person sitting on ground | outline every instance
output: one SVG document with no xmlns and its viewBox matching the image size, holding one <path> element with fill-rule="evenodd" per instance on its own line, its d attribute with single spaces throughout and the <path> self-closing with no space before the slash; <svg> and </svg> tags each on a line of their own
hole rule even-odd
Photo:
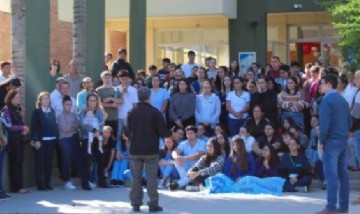
<svg viewBox="0 0 360 214">
<path fill-rule="evenodd" d="M 284 191 L 289 192 L 293 192 L 298 191 L 307 192 L 312 180 L 310 173 L 310 165 L 305 155 L 299 151 L 300 149 L 300 144 L 298 140 L 292 137 L 289 144 L 289 148 L 290 152 L 282 156 L 280 163 L 280 172 L 282 177 L 286 179 L 284 186 Z"/>
<path fill-rule="evenodd" d="M 124 130 L 121 136 L 123 137 L 120 140 L 120 147 L 116 149 L 116 159 L 114 162 L 111 178 L 111 185 L 114 186 L 119 186 L 124 185 L 124 184 L 126 180 L 125 172 L 129 167 L 129 158 L 128 143 L 128 139 L 124 134 Z"/>
<path fill-rule="evenodd" d="M 203 140 L 205 142 L 206 142 L 210 139 L 209 138 L 206 134 L 207 134 L 206 126 L 202 123 L 199 123 L 197 126 L 197 138 Z"/>
<path fill-rule="evenodd" d="M 196 163 L 188 172 L 188 177 L 191 179 L 194 186 L 187 186 L 186 190 L 191 191 L 197 191 L 199 190 L 199 186 L 204 185 L 204 182 L 207 177 L 214 176 L 214 175 L 223 171 L 225 157 L 222 153 L 220 145 L 214 137 L 207 142 L 206 150 L 206 154 L 201 157 Z"/>
<path fill-rule="evenodd" d="M 262 156 L 256 160 L 256 169 L 255 176 L 260 177 L 258 178 L 272 177 L 279 176 L 279 160 L 275 149 L 270 145 L 265 145 L 262 150 Z"/>
<path fill-rule="evenodd" d="M 190 179 L 187 175 L 187 171 L 192 167 L 193 167 L 197 160 L 205 153 L 206 149 L 206 143 L 196 137 L 197 128 L 191 125 L 185 128 L 187 140 L 180 143 L 176 149 L 172 152 L 172 156 L 175 161 L 175 165 L 181 179 L 175 183 L 171 183 L 168 188 L 172 191 L 176 190 L 176 189 L 185 187 L 190 181 Z"/>
<path fill-rule="evenodd" d="M 238 137 L 234 137 L 231 141 L 232 147 L 230 155 L 226 158 L 224 169 L 224 174 L 230 178 L 234 181 L 238 181 L 241 177 L 249 175 L 254 175 L 255 173 L 255 162 L 252 154 L 248 153 L 246 150 L 244 140 Z"/>
<path fill-rule="evenodd" d="M 256 155 L 261 156 L 261 150 L 266 144 L 270 144 L 275 148 L 278 153 L 281 152 L 282 145 L 281 138 L 275 134 L 275 127 L 274 125 L 270 123 L 265 126 L 265 131 L 264 129 L 265 135 L 265 136 L 258 138 L 254 144 L 254 146 L 253 151 L 254 151 Z"/>
<path fill-rule="evenodd" d="M 109 175 L 109 171 L 110 173 L 113 168 L 113 165 L 115 157 L 116 150 L 115 149 L 116 144 L 115 139 L 112 133 L 113 133 L 111 126 L 104 126 L 103 131 L 103 151 L 105 167 L 105 176 L 108 177 Z"/>
<path fill-rule="evenodd" d="M 289 117 L 284 118 L 284 120 L 282 122 L 282 126 L 281 131 L 289 131 L 291 127 L 295 125 L 295 122 L 293 118 L 289 116 Z"/>
<path fill-rule="evenodd" d="M 248 130 L 251 136 L 252 136 L 256 139 L 260 137 L 265 135 L 264 131 L 266 123 L 267 124 L 271 122 L 266 118 L 264 118 L 264 113 L 261 106 L 259 105 L 255 105 L 253 108 L 252 113 L 252 117 L 247 120 L 244 126 L 248 127 Z"/>
<path fill-rule="evenodd" d="M 250 135 L 249 130 L 249 128 L 245 126 L 243 126 L 242 128 L 241 126 L 239 133 L 239 137 L 244 140 L 246 149 L 247 152 L 250 153 L 253 151 L 253 146 L 255 142 L 255 138 L 254 137 Z"/>
<path fill-rule="evenodd" d="M 299 141 L 301 146 L 302 152 L 306 151 L 306 148 L 307 150 L 309 144 L 309 140 L 307 136 L 303 133 L 300 127 L 296 125 L 295 125 L 290 128 L 290 133 L 292 133 L 293 134 L 295 138 L 299 139 Z"/>
<path fill-rule="evenodd" d="M 176 148 L 176 144 L 172 138 L 165 138 L 164 146 L 160 149 L 159 153 L 159 157 L 160 161 L 159 162 L 159 166 L 162 178 L 158 186 L 158 188 L 164 188 L 168 187 L 169 183 L 171 182 L 171 178 L 174 178 L 176 173 L 173 157 L 172 159 L 172 153 Z"/>
</svg>

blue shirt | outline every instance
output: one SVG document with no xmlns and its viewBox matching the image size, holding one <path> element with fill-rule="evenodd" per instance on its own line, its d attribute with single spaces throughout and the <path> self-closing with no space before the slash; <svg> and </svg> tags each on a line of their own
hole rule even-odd
<svg viewBox="0 0 360 214">
<path fill-rule="evenodd" d="M 197 139 L 197 142 L 193 145 L 195 146 L 191 146 L 190 142 L 187 140 L 184 141 L 179 144 L 177 148 L 181 156 L 190 156 L 200 152 L 201 153 L 205 153 L 206 151 L 206 143 L 203 141 L 199 139 Z M 194 160 L 188 161 L 190 160 L 185 160 L 184 163 L 185 169 L 187 170 L 191 168 L 197 161 L 198 160 Z"/>
<path fill-rule="evenodd" d="M 319 125 L 320 129 L 320 144 L 328 143 L 329 140 L 337 140 L 346 142 L 348 137 L 348 133 L 351 128 L 351 118 L 347 101 L 339 94 L 333 89 L 329 90 L 323 98 L 320 105 Z"/>
<path fill-rule="evenodd" d="M 86 90 L 84 90 L 80 92 L 77 95 L 77 106 L 79 111 L 80 111 L 85 108 L 86 108 L 86 98 L 88 94 Z"/>
<path fill-rule="evenodd" d="M 157 92 L 156 92 L 152 89 L 151 88 L 151 93 L 150 104 L 154 107 L 161 111 L 164 105 L 164 101 L 169 100 L 170 98 L 168 92 L 163 88 L 159 88 Z"/>
</svg>

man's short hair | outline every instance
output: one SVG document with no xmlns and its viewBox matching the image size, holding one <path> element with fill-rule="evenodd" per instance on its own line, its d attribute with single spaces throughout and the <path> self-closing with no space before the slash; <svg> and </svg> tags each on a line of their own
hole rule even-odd
<svg viewBox="0 0 360 214">
<path fill-rule="evenodd" d="M 6 66 L 10 66 L 11 65 L 10 62 L 4 61 L 5 62 L 1 62 L 0 67 L 2 69 Z"/>
<path fill-rule="evenodd" d="M 92 81 L 92 78 L 90 77 L 85 77 L 84 79 L 83 77 L 82 83 L 90 81 Z"/>
<path fill-rule="evenodd" d="M 149 88 L 145 87 L 141 87 L 138 91 L 138 98 L 140 102 L 143 102 L 149 99 L 151 94 L 151 90 Z"/>
<path fill-rule="evenodd" d="M 333 74 L 329 74 L 325 75 L 322 79 L 327 84 L 331 84 L 332 88 L 335 89 L 337 88 L 338 80 L 338 78 Z"/>
<path fill-rule="evenodd" d="M 120 48 L 118 51 L 119 54 L 124 53 L 126 54 L 127 52 L 128 51 L 124 48 Z"/>
<path fill-rule="evenodd" d="M 155 65 L 150 65 L 149 68 L 149 70 L 157 70 L 157 66 Z"/>
<path fill-rule="evenodd" d="M 123 69 L 119 71 L 118 76 L 119 78 L 126 77 L 130 77 L 130 75 L 128 71 L 124 69 Z"/>
<path fill-rule="evenodd" d="M 194 131 L 192 132 L 197 133 L 197 127 L 193 125 L 190 125 L 185 128 L 185 132 L 190 131 Z"/>
<path fill-rule="evenodd" d="M 195 55 L 195 52 L 191 50 L 189 51 L 188 52 L 188 56 L 191 55 Z"/>
<path fill-rule="evenodd" d="M 112 76 L 111 72 L 106 70 L 107 71 L 103 71 L 100 76 L 101 78 L 102 79 L 106 77 L 107 76 Z"/>
<path fill-rule="evenodd" d="M 170 63 L 172 61 L 168 58 L 164 58 L 163 57 L 162 62 Z"/>
<path fill-rule="evenodd" d="M 70 86 L 69 82 L 68 82 L 64 80 L 65 81 L 61 81 L 59 84 L 59 90 L 62 86 L 63 85 L 68 85 L 70 88 Z"/>
<path fill-rule="evenodd" d="M 300 63 L 296 61 L 292 61 L 290 65 L 292 67 L 301 67 Z"/>
</svg>

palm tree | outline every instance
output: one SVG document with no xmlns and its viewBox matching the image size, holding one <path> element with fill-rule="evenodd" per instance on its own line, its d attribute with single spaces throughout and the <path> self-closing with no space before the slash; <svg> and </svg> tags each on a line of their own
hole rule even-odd
<svg viewBox="0 0 360 214">
<path fill-rule="evenodd" d="M 74 0 L 73 3 L 73 59 L 77 62 L 78 66 L 78 72 L 81 74 L 85 75 L 85 68 L 86 46 L 86 0 Z"/>
<path fill-rule="evenodd" d="M 25 104 L 25 83 L 26 85 L 25 78 L 25 61 L 26 57 L 25 53 L 26 49 L 26 37 L 25 33 L 26 29 L 26 20 L 25 13 L 26 11 L 25 0 L 10 0 L 11 4 L 12 36 L 12 55 L 13 69 L 16 77 L 17 77 L 21 80 L 22 86 L 20 89 L 20 94 L 22 98 L 22 106 L 26 105 Z"/>
</svg>

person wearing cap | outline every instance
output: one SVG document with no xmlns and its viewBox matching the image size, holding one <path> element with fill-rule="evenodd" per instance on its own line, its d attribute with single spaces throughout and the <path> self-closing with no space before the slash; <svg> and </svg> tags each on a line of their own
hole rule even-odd
<svg viewBox="0 0 360 214">
<path fill-rule="evenodd" d="M 148 203 L 150 212 L 159 212 L 163 210 L 159 205 L 159 195 L 157 189 L 157 177 L 159 157 L 159 137 L 171 137 L 172 133 L 168 130 L 167 130 L 161 113 L 154 107 L 150 105 L 151 90 L 145 87 L 143 87 L 138 90 L 138 98 L 140 102 L 129 112 L 126 122 L 125 133 L 129 140 L 130 167 L 133 178 L 132 184 L 129 197 L 134 212 L 140 212 L 140 206 L 142 205 L 143 191 L 141 183 L 142 179 L 142 172 L 145 167 L 147 179 L 147 193 L 149 197 L 149 201 Z"/>
<path fill-rule="evenodd" d="M 195 63 L 195 57 L 196 55 L 194 51 L 190 50 L 188 53 L 188 62 L 187 64 L 183 64 L 181 67 L 182 70 L 184 71 L 186 79 L 187 78 L 191 76 L 192 67 L 193 68 L 194 66 L 198 66 L 199 68 L 199 65 Z"/>
<path fill-rule="evenodd" d="M 77 96 L 77 94 L 81 89 L 81 85 L 84 78 L 84 76 L 78 72 L 78 64 L 75 60 L 71 60 L 69 64 L 70 71 L 69 73 L 64 75 L 64 79 L 69 83 L 70 87 L 70 96 L 74 98 L 78 97 Z"/>
<path fill-rule="evenodd" d="M 127 53 L 126 49 L 124 48 L 120 48 L 118 52 L 119 56 L 117 61 L 113 63 L 112 67 L 111 72 L 113 76 L 113 77 L 118 76 L 119 71 L 122 70 L 126 70 L 129 72 L 130 76 L 130 77 L 133 81 L 135 78 L 134 72 L 132 67 L 131 64 L 126 61 Z"/>
<path fill-rule="evenodd" d="M 11 90 L 16 90 L 21 86 L 21 82 L 19 78 L 14 77 L 6 80 L 0 84 L 0 109 L 2 109 L 5 105 L 4 100 L 7 93 Z"/>
</svg>

